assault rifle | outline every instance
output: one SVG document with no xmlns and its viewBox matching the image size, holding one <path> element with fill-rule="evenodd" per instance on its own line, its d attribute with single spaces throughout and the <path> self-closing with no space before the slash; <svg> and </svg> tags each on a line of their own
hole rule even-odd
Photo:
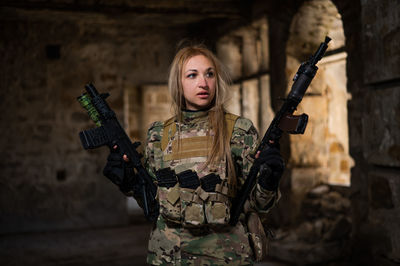
<svg viewBox="0 0 400 266">
<path fill-rule="evenodd" d="M 129 163 L 135 168 L 137 173 L 135 182 L 140 188 L 140 193 L 143 203 L 144 215 L 149 221 L 153 221 L 158 217 L 159 207 L 155 199 L 157 187 L 152 181 L 152 179 L 143 166 L 140 160 L 142 155 L 138 153 L 136 149 L 140 144 L 139 142 L 132 143 L 121 125 L 112 109 L 110 108 L 105 100 L 110 94 L 108 93 L 99 94 L 93 84 L 86 84 L 85 88 L 87 92 L 76 98 L 87 111 L 91 119 L 95 122 L 98 127 L 80 132 L 79 136 L 84 149 L 94 149 L 103 146 L 107 146 L 111 149 L 117 144 L 121 158 L 125 153 L 129 159 Z M 133 176 L 128 177 L 133 179 Z M 127 182 L 131 184 L 134 182 Z"/>
<path fill-rule="evenodd" d="M 311 56 L 309 60 L 301 64 L 293 79 L 294 82 L 288 95 L 279 111 L 276 114 L 257 149 L 255 155 L 259 150 L 260 152 L 271 146 L 278 144 L 283 132 L 287 132 L 291 134 L 303 134 L 307 125 L 308 119 L 308 114 L 292 115 L 301 101 L 308 87 L 315 75 L 318 69 L 316 65 L 318 61 L 322 58 L 328 46 L 327 44 L 331 40 L 327 35 L 325 41 L 321 43 L 315 54 Z M 255 159 L 248 176 L 243 186 L 233 201 L 231 212 L 230 224 L 235 225 L 238 221 L 239 217 L 243 210 L 244 205 L 256 183 L 257 174 L 258 174 L 260 166 L 259 160 Z"/>
</svg>

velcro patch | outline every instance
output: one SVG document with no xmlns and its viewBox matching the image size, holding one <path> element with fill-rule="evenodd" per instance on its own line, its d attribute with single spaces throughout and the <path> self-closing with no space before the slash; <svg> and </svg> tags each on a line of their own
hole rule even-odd
<svg viewBox="0 0 400 266">
<path fill-rule="evenodd" d="M 212 145 L 212 136 L 197 136 L 199 137 L 194 137 L 181 139 L 179 144 L 178 142 L 179 140 L 174 140 L 172 144 L 172 153 L 164 155 L 164 160 L 166 161 L 197 157 L 205 157 L 208 155 Z"/>
<path fill-rule="evenodd" d="M 238 128 L 239 128 L 247 132 L 248 132 L 250 128 L 251 128 L 253 124 L 252 123 L 250 120 L 242 117 L 239 117 L 236 121 L 235 126 L 233 127 Z"/>
</svg>

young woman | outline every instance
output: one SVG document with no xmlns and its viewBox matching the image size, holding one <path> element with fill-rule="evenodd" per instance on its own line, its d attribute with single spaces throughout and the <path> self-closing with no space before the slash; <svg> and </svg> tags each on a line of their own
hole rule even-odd
<svg viewBox="0 0 400 266">
<path fill-rule="evenodd" d="M 147 263 L 154 265 L 251 265 L 262 248 L 247 227 L 247 215 L 242 214 L 238 223 L 234 226 L 229 225 L 231 202 L 243 184 L 251 167 L 258 139 L 257 131 L 250 120 L 227 113 L 224 107 L 229 89 L 229 79 L 221 64 L 211 51 L 202 46 L 190 46 L 182 49 L 177 53 L 171 65 L 169 77 L 169 88 L 175 109 L 175 116 L 166 121 L 153 123 L 148 131 L 147 142 L 145 150 L 145 167 L 158 186 L 157 199 L 160 205 L 160 213 L 150 236 Z M 284 168 L 282 157 L 277 149 L 269 149 L 259 154 L 264 166 L 272 170 L 258 176 L 258 182 L 245 207 L 247 213 L 265 213 L 274 205 L 278 198 L 278 184 Z M 103 173 L 115 183 L 122 184 L 125 177 L 113 175 L 121 164 L 113 162 L 116 157 L 112 155 Z"/>
</svg>

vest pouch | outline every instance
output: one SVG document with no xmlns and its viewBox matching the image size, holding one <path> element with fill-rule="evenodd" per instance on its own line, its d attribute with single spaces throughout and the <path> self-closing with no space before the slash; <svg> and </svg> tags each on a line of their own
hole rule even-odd
<svg viewBox="0 0 400 266">
<path fill-rule="evenodd" d="M 182 223 L 183 227 L 190 228 L 197 228 L 202 226 L 205 224 L 204 205 L 203 201 L 200 197 L 196 191 L 198 191 L 193 189 L 187 188 L 180 188 L 181 209 Z"/>
<path fill-rule="evenodd" d="M 247 223 L 248 233 L 250 245 L 253 251 L 254 261 L 259 262 L 265 258 L 268 252 L 268 238 L 266 235 L 264 228 L 260 219 L 257 213 L 253 212 L 248 212 Z"/>
<path fill-rule="evenodd" d="M 228 223 L 230 219 L 230 210 L 231 204 L 229 198 L 225 195 L 221 194 L 217 192 L 210 192 L 207 200 L 205 204 L 205 212 L 207 223 L 212 226 L 224 225 L 228 224 Z"/>
<path fill-rule="evenodd" d="M 181 222 L 181 206 L 179 198 L 180 198 L 180 191 L 179 184 L 177 184 L 173 187 L 168 188 L 164 187 L 160 187 L 159 185 L 157 192 L 158 192 L 158 197 L 160 205 L 160 213 L 166 221 L 178 224 L 182 223 Z"/>
</svg>

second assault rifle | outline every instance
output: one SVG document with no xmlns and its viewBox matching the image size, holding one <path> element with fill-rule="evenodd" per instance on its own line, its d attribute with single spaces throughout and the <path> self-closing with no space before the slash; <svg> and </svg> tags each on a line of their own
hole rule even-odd
<svg viewBox="0 0 400 266">
<path fill-rule="evenodd" d="M 288 95 L 279 111 L 276 114 L 257 149 L 255 155 L 259 150 L 260 152 L 271 146 L 278 144 L 283 132 L 287 132 L 291 134 L 303 134 L 307 125 L 308 119 L 308 114 L 292 115 L 301 101 L 308 87 L 315 75 L 318 69 L 316 65 L 318 61 L 322 58 L 328 46 L 328 43 L 331 39 L 327 36 L 324 42 L 322 42 L 316 52 L 308 61 L 301 64 L 293 79 L 294 82 Z M 240 214 L 243 212 L 244 205 L 256 183 L 256 180 L 260 167 L 259 159 L 255 159 L 248 176 L 240 191 L 238 193 L 232 204 L 230 224 L 234 225 L 238 222 Z"/>
<path fill-rule="evenodd" d="M 145 217 L 150 221 L 153 221 L 157 218 L 159 209 L 157 201 L 155 199 L 157 188 L 149 175 L 143 166 L 140 160 L 142 156 L 135 149 L 141 144 L 138 142 L 132 143 L 117 119 L 115 114 L 104 99 L 110 95 L 107 93 L 99 94 L 93 84 L 86 84 L 85 88 L 87 92 L 77 98 L 80 103 L 87 111 L 91 119 L 95 122 L 98 127 L 80 132 L 79 135 L 84 149 L 94 149 L 106 145 L 111 149 L 117 144 L 121 158 L 125 153 L 129 159 L 129 163 L 135 168 L 137 173 L 135 183 L 140 187 L 140 197 L 142 198 Z M 127 177 L 133 179 L 133 176 Z M 127 182 L 131 184 L 132 182 Z"/>
</svg>

